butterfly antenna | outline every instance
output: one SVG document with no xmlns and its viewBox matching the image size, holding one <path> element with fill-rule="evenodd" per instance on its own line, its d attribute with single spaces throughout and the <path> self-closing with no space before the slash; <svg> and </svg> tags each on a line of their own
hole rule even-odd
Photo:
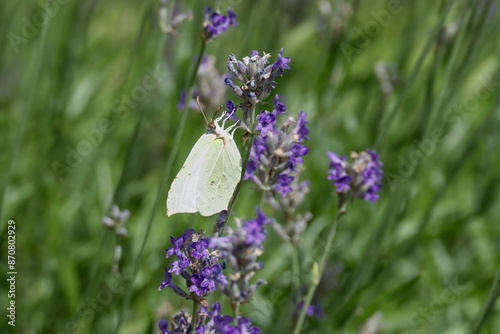
<svg viewBox="0 0 500 334">
<path fill-rule="evenodd" d="M 200 104 L 199 97 L 198 95 L 196 100 L 202 114 L 207 124 L 209 124 L 209 123 L 206 117 Z"/>
<path fill-rule="evenodd" d="M 215 111 L 213 118 L 215 119 L 217 114 L 222 107 L 223 109 L 223 105 L 219 105 L 221 106 Z"/>
</svg>

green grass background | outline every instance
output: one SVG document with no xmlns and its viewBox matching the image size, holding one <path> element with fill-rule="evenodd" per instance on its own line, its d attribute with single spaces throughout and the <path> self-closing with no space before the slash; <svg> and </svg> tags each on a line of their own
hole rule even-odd
<svg viewBox="0 0 500 334">
<path fill-rule="evenodd" d="M 156 333 L 160 317 L 170 318 L 183 307 L 189 310 L 192 306 L 169 291 L 157 292 L 167 262 L 163 253 L 170 245 L 170 235 L 176 236 L 189 227 L 211 231 L 215 220 L 190 213 L 166 218 L 162 192 L 159 210 L 153 209 L 181 116 L 176 106 L 181 89 L 186 88 L 195 55 L 200 49 L 199 33 L 205 5 L 225 11 L 228 5 L 237 13 L 239 23 L 207 45 L 206 54 L 217 56 L 216 67 L 223 73 L 229 52 L 240 59 L 254 50 L 270 52 L 274 61 L 281 47 L 292 62 L 274 91 L 285 101 L 289 115 L 307 112 L 311 131 L 303 178 L 311 181 L 311 191 L 299 211 L 315 215 L 301 241 L 301 277 L 305 287 L 311 276 L 310 264 L 317 259 L 325 234 L 337 211 L 333 185 L 327 181 L 327 150 L 343 154 L 375 147 L 384 163 L 385 176 L 380 200 L 373 205 L 365 201 L 353 201 L 341 223 L 328 267 L 315 299 L 322 305 L 325 317 L 307 319 L 303 333 L 353 333 L 377 311 L 383 312 L 384 333 L 470 333 L 486 301 L 500 261 L 499 130 L 500 6 L 494 1 L 401 1 L 387 24 L 378 24 L 372 12 L 388 11 L 394 1 L 175 1 L 178 11 L 193 10 L 195 20 L 181 24 L 177 34 L 164 35 L 158 27 L 158 1 L 69 1 L 51 4 L 55 14 L 28 37 L 23 31 L 27 21 L 33 23 L 43 6 L 36 2 L 4 1 L 0 6 L 0 98 L 1 238 L 2 264 L 1 305 L 7 305 L 6 277 L 7 219 L 16 221 L 16 328 L 11 328 L 3 314 L 0 330 L 19 333 L 113 333 L 121 313 L 124 317 L 119 333 Z M 292 330 L 291 249 L 270 230 L 262 259 L 266 266 L 255 275 L 268 281 L 241 311 L 261 327 L 263 333 L 287 333 Z M 131 211 L 121 267 L 124 277 L 133 272 L 152 212 L 154 221 L 133 284 L 111 273 L 114 240 L 99 222 L 114 202 Z M 113 102 L 140 85 L 148 69 L 158 66 L 169 75 L 121 120 L 116 115 Z M 59 180 L 52 163 L 67 164 L 68 147 L 73 149 L 107 117 L 115 128 Z M 206 126 L 199 112 L 190 112 L 169 182 Z M 373 67 L 380 61 L 396 63 L 398 79 L 392 93 L 383 95 Z M 252 217 L 261 195 L 246 183 L 236 206 L 236 216 Z M 418 155 L 418 143 L 430 139 L 434 131 L 442 131 L 442 138 L 410 168 L 405 162 Z M 500 333 L 499 307 L 494 307 L 481 333 Z M 446 298 L 449 281 L 462 287 L 452 298 Z M 208 300 L 219 299 L 230 314 L 229 300 L 217 293 Z M 342 50 L 347 45 L 356 49 L 348 58 Z M 241 132 L 237 132 L 237 143 L 242 151 Z M 458 112 L 463 103 L 469 103 L 465 113 Z M 444 39 L 444 31 L 459 30 Z M 492 82 L 485 91 L 481 79 Z M 361 30 L 373 35 L 360 39 Z M 283 217 L 265 209 L 278 220 Z M 228 99 L 238 100 L 229 90 Z"/>
</svg>

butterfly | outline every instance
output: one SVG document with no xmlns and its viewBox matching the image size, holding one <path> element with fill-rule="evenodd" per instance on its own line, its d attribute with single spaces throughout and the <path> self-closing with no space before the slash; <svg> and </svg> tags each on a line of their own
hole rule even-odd
<svg viewBox="0 0 500 334">
<path fill-rule="evenodd" d="M 168 195 L 166 203 L 168 217 L 176 213 L 191 213 L 199 211 L 202 216 L 209 216 L 228 209 L 228 205 L 237 184 L 240 180 L 242 167 L 240 153 L 233 138 L 234 130 L 230 133 L 228 132 L 238 124 L 236 123 L 224 129 L 225 123 L 229 117 L 225 113 L 220 117 L 208 123 L 207 130 L 198 140 L 190 152 L 184 164 L 172 183 Z M 222 120 L 222 128 L 218 123 Z"/>
</svg>

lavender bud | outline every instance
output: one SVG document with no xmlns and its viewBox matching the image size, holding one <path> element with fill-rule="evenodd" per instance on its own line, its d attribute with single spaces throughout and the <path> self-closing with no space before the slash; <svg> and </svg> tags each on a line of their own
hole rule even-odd
<svg viewBox="0 0 500 334">
<path fill-rule="evenodd" d="M 102 218 L 101 221 L 103 225 L 112 230 L 115 236 L 122 237 L 127 237 L 127 231 L 124 226 L 128 220 L 130 216 L 130 210 L 125 210 L 121 211 L 117 205 L 113 205 L 110 213 Z"/>
<path fill-rule="evenodd" d="M 102 218 L 101 221 L 103 225 L 109 228 L 113 228 L 115 224 L 115 221 L 109 217 L 107 216 L 106 216 Z"/>
</svg>

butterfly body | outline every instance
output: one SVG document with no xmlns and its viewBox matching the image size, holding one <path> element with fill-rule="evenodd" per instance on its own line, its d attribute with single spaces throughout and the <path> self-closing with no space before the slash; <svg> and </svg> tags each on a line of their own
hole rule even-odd
<svg viewBox="0 0 500 334">
<path fill-rule="evenodd" d="M 167 215 L 185 212 L 199 212 L 204 216 L 209 216 L 227 209 L 235 188 L 240 179 L 241 171 L 241 156 L 232 135 L 228 131 L 231 127 L 225 130 L 216 123 L 220 119 L 209 123 L 206 133 L 201 136 L 192 149 L 181 169 L 172 183 L 167 199 Z"/>
</svg>

